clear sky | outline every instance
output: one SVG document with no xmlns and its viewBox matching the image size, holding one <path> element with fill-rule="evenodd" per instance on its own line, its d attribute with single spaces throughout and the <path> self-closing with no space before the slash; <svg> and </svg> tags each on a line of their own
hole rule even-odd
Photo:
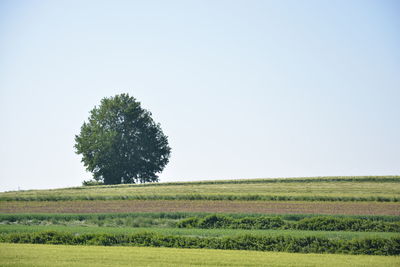
<svg viewBox="0 0 400 267">
<path fill-rule="evenodd" d="M 0 6 L 0 191 L 9 190 L 76 186 L 91 177 L 74 151 L 74 138 L 90 111 L 102 98 L 125 92 L 136 97 L 161 125 L 169 140 L 172 151 L 170 162 L 160 177 L 162 182 L 210 179 L 347 175 L 400 175 L 400 1 L 202 1 L 2 1 Z"/>
</svg>

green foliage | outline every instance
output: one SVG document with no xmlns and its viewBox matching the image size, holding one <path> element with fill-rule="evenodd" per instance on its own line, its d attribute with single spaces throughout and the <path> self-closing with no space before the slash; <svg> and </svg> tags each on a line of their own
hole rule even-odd
<svg viewBox="0 0 400 267">
<path fill-rule="evenodd" d="M 77 154 L 82 154 L 82 161 L 89 172 L 92 172 L 96 181 L 101 181 L 105 184 L 136 183 L 153 182 L 158 181 L 157 173 L 161 172 L 168 162 L 170 154 L 167 137 L 163 133 L 159 124 L 154 122 L 149 111 L 143 109 L 138 101 L 127 94 L 121 94 L 113 97 L 102 99 L 100 106 L 91 110 L 89 120 L 82 125 L 80 134 L 75 137 L 76 142 L 75 146 Z"/>
<path fill-rule="evenodd" d="M 392 222 L 378 221 L 363 219 L 341 217 L 325 216 L 304 218 L 296 222 L 291 222 L 285 221 L 280 217 L 269 217 L 261 216 L 253 217 L 235 218 L 223 215 L 214 214 L 203 218 L 193 217 L 187 218 L 182 220 L 177 223 L 177 227 L 182 228 L 197 228 L 210 229 L 217 228 L 240 229 L 293 229 L 317 231 L 339 231 L 384 232 L 400 232 L 400 222 Z"/>
<path fill-rule="evenodd" d="M 50 231 L 45 232 L 0 234 L 0 242 L 17 243 L 49 244 L 84 245 L 100 245 L 105 246 L 122 245 L 139 246 L 162 247 L 189 248 L 201 248 L 243 250 L 278 251 L 305 253 L 333 253 L 356 254 L 381 255 L 400 255 L 400 238 L 392 238 L 388 239 L 380 238 L 371 238 L 347 240 L 335 240 L 312 236 L 295 238 L 288 236 L 265 236 L 243 235 L 219 238 L 213 237 L 202 237 L 182 236 L 164 235 L 148 232 L 139 233 L 130 235 L 118 234 L 85 234 L 79 235 Z"/>
<path fill-rule="evenodd" d="M 84 180 L 82 183 L 83 186 L 94 186 L 103 185 L 104 183 L 100 181 L 92 180 Z"/>
<path fill-rule="evenodd" d="M 204 228 L 208 229 L 213 228 L 230 228 L 234 221 L 233 218 L 227 216 L 215 214 L 207 216 L 206 217 L 200 220 L 199 221 L 197 227 L 200 228 Z"/>
<path fill-rule="evenodd" d="M 319 217 L 305 218 L 301 220 L 294 226 L 296 229 L 307 230 L 333 231 L 366 231 L 389 232 L 400 232 L 400 222 L 387 222 L 373 221 L 360 219 L 342 218 L 329 217 Z"/>
<path fill-rule="evenodd" d="M 288 223 L 284 221 L 279 217 L 266 217 L 262 216 L 264 217 L 248 217 L 236 220 L 235 224 L 232 228 L 243 229 L 285 229 L 285 226 L 289 224 Z"/>
<path fill-rule="evenodd" d="M 261 229 L 228 229 L 224 228 L 216 229 L 184 228 L 171 228 L 174 226 L 162 227 L 152 226 L 136 227 L 132 227 L 128 225 L 115 226 L 110 226 L 79 225 L 64 224 L 60 225 L 49 225 L 45 224 L 31 225 L 26 225 L 11 224 L 7 225 L 0 225 L 0 233 L 22 233 L 31 232 L 54 231 L 64 232 L 76 234 L 132 234 L 144 232 L 152 232 L 165 235 L 170 235 L 206 237 L 220 237 L 242 235 L 247 234 L 261 236 L 280 236 L 301 237 L 314 236 L 337 240 L 340 239 L 347 240 L 363 238 L 383 238 L 400 237 L 400 233 L 394 232 L 359 232 L 337 231 L 315 231 L 303 230 Z"/>
<path fill-rule="evenodd" d="M 238 219 L 223 215 L 214 214 L 205 217 L 201 219 L 194 217 L 182 220 L 181 222 L 178 222 L 177 226 L 181 228 L 187 227 L 208 229 L 219 228 L 244 229 L 282 229 L 285 223 L 281 218 L 277 217 L 266 217 L 262 216 L 238 218 Z"/>
<path fill-rule="evenodd" d="M 197 228 L 199 224 L 199 220 L 201 220 L 197 217 L 188 217 L 190 218 L 186 218 L 178 222 L 176 225 L 179 228 Z"/>
<path fill-rule="evenodd" d="M 249 214 L 220 214 L 198 213 L 171 212 L 167 213 L 152 213 L 118 213 L 96 214 L 0 214 L 0 223 L 5 224 L 42 225 L 72 225 L 101 226 L 150 227 L 164 227 L 195 228 L 212 229 L 216 228 L 239 229 L 281 229 L 329 231 L 357 231 L 380 232 L 400 232 L 400 216 L 330 216 L 299 214 L 277 215 Z"/>
</svg>

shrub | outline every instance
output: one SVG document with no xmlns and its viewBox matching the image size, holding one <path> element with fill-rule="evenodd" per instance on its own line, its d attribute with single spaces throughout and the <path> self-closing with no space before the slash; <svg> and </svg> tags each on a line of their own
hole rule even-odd
<svg viewBox="0 0 400 267">
<path fill-rule="evenodd" d="M 310 218 L 305 218 L 301 220 L 295 224 L 295 228 L 301 230 L 307 230 L 330 231 L 366 231 L 389 232 L 400 232 L 400 222 L 387 222 L 366 220 L 350 218 L 321 217 L 312 217 Z"/>
<path fill-rule="evenodd" d="M 285 222 L 279 217 L 258 217 L 256 220 L 256 229 L 278 229 L 285 225 Z"/>
<path fill-rule="evenodd" d="M 218 215 L 210 215 L 203 218 L 193 217 L 181 220 L 176 224 L 180 228 L 204 228 L 208 229 L 215 228 L 253 229 L 292 229 L 301 230 L 324 231 L 337 231 L 386 232 L 400 232 L 400 222 L 392 222 L 353 218 L 326 216 L 304 218 L 296 222 L 285 221 L 280 217 L 252 216 L 254 217 L 235 218 L 223 215 Z"/>
<path fill-rule="evenodd" d="M 274 251 L 296 252 L 303 253 L 335 253 L 356 254 L 379 255 L 400 255 L 400 238 L 370 238 L 347 240 L 337 240 L 311 236 L 307 237 L 273 236 L 265 236 L 243 235 L 219 238 L 217 237 L 201 237 L 183 236 L 163 235 L 150 232 L 144 232 L 130 235 L 116 234 L 89 234 L 77 235 L 52 231 L 32 233 L 22 233 L 0 234 L 0 242 L 19 243 L 48 244 L 85 245 L 103 245 L 107 246 L 122 245 L 160 247 L 199 248 L 245 250 Z"/>
<path fill-rule="evenodd" d="M 82 183 L 83 186 L 91 186 L 104 185 L 104 183 L 99 181 L 93 180 L 84 180 Z"/>
<path fill-rule="evenodd" d="M 227 216 L 214 214 L 215 215 L 211 215 L 207 216 L 201 220 L 200 221 L 198 224 L 199 229 L 200 228 L 204 228 L 208 229 L 213 228 L 230 228 L 234 221 L 234 219 L 230 217 Z"/>
<path fill-rule="evenodd" d="M 199 218 L 197 217 L 190 217 L 185 219 L 184 219 L 178 222 L 176 225 L 179 228 L 195 228 L 199 226 Z"/>
</svg>

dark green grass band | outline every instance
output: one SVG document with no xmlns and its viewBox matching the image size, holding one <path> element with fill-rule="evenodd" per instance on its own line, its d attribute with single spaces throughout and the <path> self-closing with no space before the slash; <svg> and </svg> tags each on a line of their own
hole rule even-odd
<svg viewBox="0 0 400 267">
<path fill-rule="evenodd" d="M 150 232 L 146 232 L 128 235 L 114 234 L 83 234 L 79 235 L 53 231 L 47 231 L 45 232 L 0 234 L 0 242 L 13 243 L 52 244 L 74 245 L 135 246 L 162 247 L 189 248 L 199 248 L 241 250 L 278 251 L 304 253 L 333 253 L 354 254 L 377 255 L 400 255 L 400 238 L 367 238 L 348 240 L 335 240 L 318 237 L 265 236 L 245 235 L 230 237 L 199 237 L 183 236 L 163 235 Z"/>
<path fill-rule="evenodd" d="M 197 217 L 191 217 L 180 220 L 177 224 L 177 227 L 182 228 L 222 229 L 263 229 L 300 230 L 323 231 L 346 231 L 369 232 L 400 232 L 400 222 L 391 222 L 375 221 L 366 219 L 348 218 L 342 218 L 330 216 L 325 216 L 304 218 L 294 222 L 285 221 L 280 217 L 269 217 L 265 216 L 236 218 L 218 214 L 214 214 L 203 218 Z"/>
<path fill-rule="evenodd" d="M 50 225 L 64 224 L 77 225 L 85 224 L 98 226 L 111 225 L 130 227 L 147 226 L 165 227 L 192 228 L 214 229 L 218 228 L 223 229 L 266 229 L 328 231 L 346 231 L 369 232 L 400 232 L 400 216 L 349 216 L 283 215 L 272 216 L 248 214 L 220 214 L 198 213 L 118 213 L 116 214 L 4 214 L 0 215 L 0 222 L 4 224 L 12 224 L 35 225 L 44 223 Z"/>
</svg>

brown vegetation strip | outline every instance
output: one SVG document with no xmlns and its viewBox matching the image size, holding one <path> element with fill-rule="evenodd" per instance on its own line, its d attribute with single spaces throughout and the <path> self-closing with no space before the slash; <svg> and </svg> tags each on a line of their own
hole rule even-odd
<svg viewBox="0 0 400 267">
<path fill-rule="evenodd" d="M 0 201 L 0 213 L 87 213 L 140 212 L 205 212 L 248 213 L 294 214 L 332 214 L 365 215 L 400 215 L 400 203 L 364 202 L 296 202 L 264 201 L 215 201 L 161 200 L 110 200 L 108 201 L 8 201 Z"/>
</svg>

